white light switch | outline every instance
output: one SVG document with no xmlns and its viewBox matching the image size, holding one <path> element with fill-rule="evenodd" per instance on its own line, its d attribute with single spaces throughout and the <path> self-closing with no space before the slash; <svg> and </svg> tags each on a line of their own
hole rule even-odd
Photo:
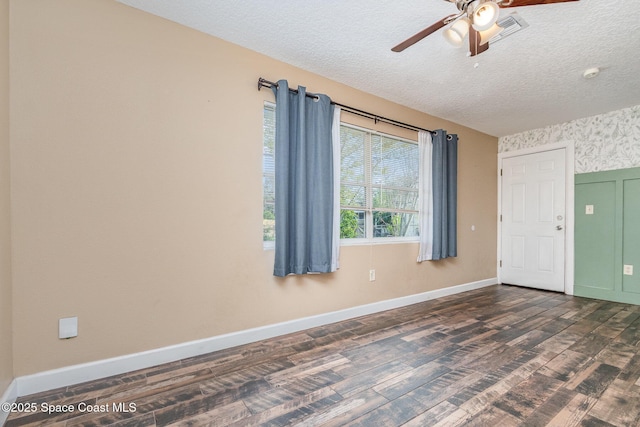
<svg viewBox="0 0 640 427">
<path fill-rule="evenodd" d="M 633 275 L 633 265 L 624 265 L 623 270 L 623 274 L 626 275 Z"/>
<path fill-rule="evenodd" d="M 67 339 L 75 337 L 78 335 L 78 317 L 71 317 L 69 318 L 63 318 L 59 319 L 59 339 Z"/>
<path fill-rule="evenodd" d="M 594 205 L 586 205 L 585 208 L 585 214 L 588 215 L 593 215 L 594 213 Z"/>
</svg>

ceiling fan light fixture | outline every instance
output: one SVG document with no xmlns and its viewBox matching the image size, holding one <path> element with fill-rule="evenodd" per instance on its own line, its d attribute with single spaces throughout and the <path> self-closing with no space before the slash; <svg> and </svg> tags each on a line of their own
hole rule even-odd
<svg viewBox="0 0 640 427">
<path fill-rule="evenodd" d="M 490 29 L 496 22 L 499 16 L 499 6 L 493 1 L 478 1 L 473 4 L 473 10 L 471 15 L 473 28 L 479 31 L 484 31 Z"/>
<path fill-rule="evenodd" d="M 462 18 L 455 21 L 443 34 L 446 40 L 451 44 L 456 47 L 461 47 L 466 36 L 469 30 L 469 26 L 470 24 L 468 18 Z"/>
<path fill-rule="evenodd" d="M 494 23 L 494 25 L 488 29 L 484 31 L 480 31 L 479 33 L 480 37 L 480 44 L 482 45 L 486 43 L 495 36 L 497 35 L 505 29 L 503 28 L 498 25 Z"/>
</svg>

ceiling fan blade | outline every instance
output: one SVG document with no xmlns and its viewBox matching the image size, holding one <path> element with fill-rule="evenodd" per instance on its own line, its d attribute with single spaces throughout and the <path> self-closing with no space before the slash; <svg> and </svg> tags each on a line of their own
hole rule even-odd
<svg viewBox="0 0 640 427">
<path fill-rule="evenodd" d="M 488 50 L 489 46 L 488 42 L 481 44 L 481 38 L 479 32 L 470 26 L 468 35 L 469 39 L 470 49 L 470 56 L 475 56 L 479 54 Z"/>
<path fill-rule="evenodd" d="M 500 8 L 514 7 L 527 6 L 558 3 L 573 1 L 580 1 L 578 0 L 510 0 L 506 0 L 499 4 Z"/>
<path fill-rule="evenodd" d="M 440 29 L 449 23 L 450 19 L 454 18 L 459 15 L 453 14 L 455 15 L 450 15 L 444 18 L 423 30 L 406 40 L 391 49 L 394 52 L 401 52 L 414 44 Z"/>
</svg>

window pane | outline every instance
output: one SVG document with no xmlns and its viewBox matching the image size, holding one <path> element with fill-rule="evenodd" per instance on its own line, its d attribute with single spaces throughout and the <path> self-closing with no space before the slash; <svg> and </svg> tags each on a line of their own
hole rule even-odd
<svg viewBox="0 0 640 427">
<path fill-rule="evenodd" d="M 374 211 L 373 213 L 374 231 L 374 237 L 411 237 L 419 235 L 418 217 L 417 213 L 404 213 L 388 212 Z"/>
<path fill-rule="evenodd" d="M 402 210 L 418 210 L 417 204 L 418 202 L 418 190 L 406 190 L 381 187 L 383 188 L 378 188 L 374 187 L 372 190 L 373 196 L 373 208 L 395 209 Z"/>
<path fill-rule="evenodd" d="M 342 126 L 341 127 L 341 184 L 365 184 L 365 178 L 366 162 L 365 159 L 365 149 L 366 133 L 362 131 Z"/>
<path fill-rule="evenodd" d="M 273 107 L 265 105 L 264 109 L 263 130 L 263 241 L 275 241 L 275 137 L 275 111 Z"/>
<path fill-rule="evenodd" d="M 342 209 L 340 217 L 340 238 L 344 239 L 353 238 L 366 238 L 366 223 L 365 218 L 366 216 L 365 211 L 359 211 Z"/>
<path fill-rule="evenodd" d="M 354 207 L 367 208 L 366 175 L 367 163 L 365 155 L 366 151 L 367 132 L 347 127 L 341 125 L 341 180 L 340 201 L 341 207 Z M 344 239 L 366 237 L 366 214 L 364 210 L 341 209 L 340 237 Z"/>
<path fill-rule="evenodd" d="M 366 207 L 366 187 L 362 185 L 345 185 L 341 185 L 340 203 L 342 207 Z"/>
<path fill-rule="evenodd" d="M 419 160 L 418 147 L 416 144 L 378 135 L 372 135 L 372 183 L 374 187 L 387 187 L 401 189 L 410 189 L 417 190 L 419 179 Z"/>
<path fill-rule="evenodd" d="M 263 241 L 275 241 L 275 215 L 274 204 L 269 204 L 265 203 L 263 207 Z"/>
<path fill-rule="evenodd" d="M 263 163 L 263 170 L 266 171 L 274 172 L 273 163 L 275 151 L 275 110 L 273 106 L 265 105 L 264 108 L 263 133 L 263 153 L 265 156 L 265 162 L 267 156 L 271 156 L 268 165 Z M 264 167 L 269 165 L 268 169 Z"/>
<path fill-rule="evenodd" d="M 265 174 L 263 177 L 263 241 L 275 241 L 275 177 Z"/>
</svg>

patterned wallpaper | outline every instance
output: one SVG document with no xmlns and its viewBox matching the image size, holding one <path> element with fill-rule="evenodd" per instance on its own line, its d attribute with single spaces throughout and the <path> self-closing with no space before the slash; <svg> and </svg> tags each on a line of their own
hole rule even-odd
<svg viewBox="0 0 640 427">
<path fill-rule="evenodd" d="M 640 167 L 640 105 L 591 117 L 576 120 L 569 122 L 499 138 L 499 152 L 507 152 L 547 144 L 568 141 L 573 141 L 575 145 L 575 173 L 582 173 L 636 167 Z"/>
</svg>

